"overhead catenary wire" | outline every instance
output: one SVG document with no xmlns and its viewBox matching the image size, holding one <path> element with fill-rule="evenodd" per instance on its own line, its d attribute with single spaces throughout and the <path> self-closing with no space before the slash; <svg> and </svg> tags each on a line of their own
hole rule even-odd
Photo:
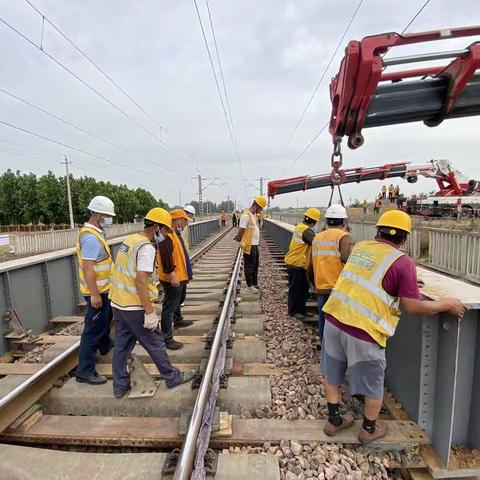
<svg viewBox="0 0 480 480">
<path fill-rule="evenodd" d="M 357 6 L 341 36 L 332 55 L 323 71 L 321 76 L 299 118 L 297 121 L 295 126 L 288 138 L 283 148 L 283 152 L 285 152 L 303 120 L 313 100 L 317 93 L 319 88 L 327 73 L 343 41 L 359 11 L 364 1 L 365 0 L 359 0 Z"/>
<path fill-rule="evenodd" d="M 284 172 L 284 173 L 288 171 L 311 147 L 317 140 L 329 124 L 328 120 L 323 126 L 314 136 L 309 142 L 302 152 L 296 157 L 292 163 Z M 412 18 L 407 24 L 405 28 L 403 29 L 401 34 L 403 35 L 418 17 L 430 2 L 432 0 L 426 0 L 424 3 L 415 14 Z"/>
<path fill-rule="evenodd" d="M 198 170 L 198 160 L 183 147 L 155 118 L 152 114 L 151 114 L 138 102 L 109 74 L 83 50 L 59 27 L 34 5 L 30 0 L 25 0 L 28 5 L 38 14 L 42 17 L 42 40 L 43 38 L 43 25 L 45 21 L 60 35 L 86 60 L 106 78 L 110 83 L 136 106 L 146 116 L 165 134 L 185 152 L 194 159 L 197 164 L 197 172 Z"/>
<path fill-rule="evenodd" d="M 43 113 L 68 126 L 103 143 L 120 150 L 126 153 L 167 171 L 174 174 L 178 173 L 173 170 L 151 160 L 145 158 L 140 155 L 129 150 L 119 145 L 108 140 L 106 140 L 93 133 L 66 120 L 65 119 L 46 110 L 0 87 L 0 91 L 10 97 Z"/>
<path fill-rule="evenodd" d="M 188 183 L 175 180 L 171 179 L 167 179 L 160 175 L 150 172 L 113 160 L 106 157 L 89 152 L 81 148 L 67 144 L 58 140 L 54 139 L 10 123 L 2 120 L 0 120 L 0 124 L 2 124 L 11 128 L 36 137 L 44 140 L 67 148 L 97 159 L 110 163 L 115 165 L 124 167 L 136 172 L 163 179 L 164 180 L 175 183 Z"/>
<path fill-rule="evenodd" d="M 134 118 L 100 92 L 68 67 L 46 51 L 45 48 L 41 48 L 33 41 L 2 18 L 0 18 L 0 22 L 6 26 L 22 38 L 28 43 L 46 56 L 58 66 L 67 72 L 103 100 L 111 106 L 139 128 L 158 142 L 159 144 L 173 155 L 190 165 L 192 167 L 197 171 L 197 166 L 186 159 L 184 157 L 174 150 L 159 137 L 144 126 Z"/>
</svg>

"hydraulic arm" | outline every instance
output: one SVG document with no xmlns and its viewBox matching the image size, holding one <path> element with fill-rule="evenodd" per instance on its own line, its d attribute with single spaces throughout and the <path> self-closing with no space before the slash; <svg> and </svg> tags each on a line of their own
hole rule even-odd
<svg viewBox="0 0 480 480">
<path fill-rule="evenodd" d="M 332 110 L 329 128 L 335 143 L 344 136 L 348 136 L 348 146 L 353 149 L 360 147 L 363 143 L 362 129 L 371 127 L 421 121 L 430 126 L 436 126 L 447 118 L 462 117 L 480 114 L 480 73 L 475 73 L 480 67 L 480 42 L 474 43 L 462 50 L 424 54 L 388 59 L 383 58 L 389 49 L 393 47 L 438 40 L 480 35 L 480 26 L 475 26 L 402 35 L 390 33 L 366 37 L 361 41 L 351 41 L 348 45 L 338 73 L 332 80 L 330 86 Z M 454 58 L 449 65 L 391 72 L 384 71 L 389 67 L 427 61 Z"/>
</svg>

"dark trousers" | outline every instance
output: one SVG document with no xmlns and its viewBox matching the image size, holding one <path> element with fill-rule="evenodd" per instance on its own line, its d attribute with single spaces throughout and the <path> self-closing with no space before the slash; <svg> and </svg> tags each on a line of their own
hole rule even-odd
<svg viewBox="0 0 480 480">
<path fill-rule="evenodd" d="M 178 305 L 177 309 L 175 310 L 174 317 L 174 325 L 183 320 L 183 317 L 181 311 L 181 306 L 184 302 L 186 298 L 187 287 L 187 283 L 183 283 L 185 284 L 181 284 L 180 289 L 181 287 L 182 291 Z"/>
<path fill-rule="evenodd" d="M 292 316 L 296 314 L 305 314 L 305 309 L 309 293 L 309 285 L 307 273 L 304 269 L 298 268 L 287 268 L 289 289 L 288 294 L 288 315 Z"/>
<path fill-rule="evenodd" d="M 180 311 L 180 306 L 182 302 L 182 295 L 184 295 L 186 290 L 181 284 L 180 287 L 172 287 L 170 283 L 162 282 L 164 293 L 162 305 L 161 324 L 161 328 L 165 341 L 168 342 L 173 339 L 173 325 L 175 317 L 175 313 Z"/>
<path fill-rule="evenodd" d="M 221 226 L 226 226 L 226 220 L 221 220 Z"/>
<path fill-rule="evenodd" d="M 320 341 L 322 341 L 324 332 L 325 320 L 325 316 L 323 311 L 323 307 L 327 301 L 330 295 L 331 294 L 317 294 L 317 298 L 318 314 L 319 315 L 318 320 L 318 329 L 319 333 Z"/>
<path fill-rule="evenodd" d="M 232 222 L 233 227 L 237 227 L 238 223 L 236 218 L 234 218 L 233 217 Z"/>
<path fill-rule="evenodd" d="M 252 245 L 250 254 L 244 253 L 244 272 L 247 286 L 258 286 L 258 279 L 259 257 L 259 249 L 257 245 Z"/>
<path fill-rule="evenodd" d="M 166 350 L 163 335 L 159 329 L 151 330 L 143 328 L 144 318 L 144 310 L 130 311 L 119 310 L 113 306 L 113 315 L 115 323 L 115 344 L 112 365 L 114 393 L 122 393 L 130 388 L 130 376 L 128 372 L 127 363 L 137 341 L 144 347 L 152 359 L 166 383 L 167 388 L 172 388 L 179 384 L 180 380 L 180 371 L 176 368 L 172 366 Z"/>
<path fill-rule="evenodd" d="M 112 341 L 110 337 L 110 323 L 112 316 L 108 292 L 101 294 L 102 302 L 102 307 L 98 309 L 93 308 L 91 304 L 90 296 L 85 296 L 86 304 L 86 309 L 84 323 L 84 328 L 81 337 L 79 351 L 79 362 L 76 371 L 76 376 L 86 378 L 95 374 L 95 355 L 98 348 L 101 354 L 107 354 L 112 345 Z"/>
</svg>

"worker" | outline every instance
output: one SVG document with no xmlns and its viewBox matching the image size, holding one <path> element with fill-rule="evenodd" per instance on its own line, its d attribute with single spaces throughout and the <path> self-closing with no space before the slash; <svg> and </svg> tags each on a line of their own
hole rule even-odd
<svg viewBox="0 0 480 480">
<path fill-rule="evenodd" d="M 391 203 L 392 201 L 392 197 L 394 188 L 393 184 L 390 184 L 388 188 L 388 198 Z"/>
<path fill-rule="evenodd" d="M 193 321 L 184 320 L 181 313 L 181 304 L 185 301 L 187 285 L 189 281 L 193 278 L 193 274 L 189 255 L 182 238 L 181 233 L 187 224 L 188 218 L 185 212 L 180 209 L 175 209 L 170 212 L 172 220 L 172 232 L 168 234 L 166 239 L 158 245 L 158 264 L 160 281 L 164 291 L 162 306 L 161 323 L 161 327 L 165 340 L 166 349 L 177 350 L 183 348 L 183 344 L 173 339 L 173 328 L 183 328 L 192 325 Z"/>
<path fill-rule="evenodd" d="M 232 226 L 235 228 L 237 228 L 238 224 L 238 219 L 236 210 L 234 210 L 232 214 Z"/>
<path fill-rule="evenodd" d="M 118 251 L 113 275 L 110 296 L 115 324 L 115 345 L 112 365 L 114 394 L 116 398 L 123 398 L 130 390 L 130 377 L 127 367 L 129 357 L 137 341 L 143 346 L 152 359 L 169 389 L 193 379 L 194 371 L 181 372 L 171 364 L 166 351 L 163 335 L 158 327 L 159 321 L 153 305 L 158 293 L 156 282 L 156 250 L 154 245 L 162 243 L 171 230 L 171 216 L 166 210 L 157 207 L 150 210 L 144 218 L 144 228 L 142 232 L 130 235 L 124 239 Z"/>
<path fill-rule="evenodd" d="M 183 209 L 189 219 L 189 222 L 193 222 L 196 214 L 196 210 L 191 204 L 184 206 L 184 208 Z M 183 229 L 182 233 L 182 237 L 183 239 L 188 252 L 190 255 L 190 248 L 189 229 L 187 224 L 186 228 Z"/>
<path fill-rule="evenodd" d="M 224 210 L 223 209 L 220 216 L 221 226 L 223 227 L 227 226 L 226 225 L 227 216 Z"/>
<path fill-rule="evenodd" d="M 364 218 L 366 218 L 368 211 L 368 203 L 366 199 L 365 198 L 362 204 Z"/>
<path fill-rule="evenodd" d="M 382 204 L 380 196 L 379 196 L 375 199 L 374 206 L 374 212 L 375 214 L 379 214 L 380 213 L 380 209 Z"/>
<path fill-rule="evenodd" d="M 267 206 L 267 199 L 263 196 L 257 196 L 249 209 L 245 209 L 240 217 L 238 233 L 234 239 L 240 243 L 244 257 L 244 271 L 246 282 L 246 286 L 245 290 L 250 293 L 259 294 L 258 283 L 259 253 L 260 233 L 257 219 L 257 215 Z"/>
<path fill-rule="evenodd" d="M 387 188 L 386 185 L 383 185 L 381 189 L 381 197 L 382 199 L 386 199 Z"/>
<path fill-rule="evenodd" d="M 95 366 L 95 358 L 97 349 L 103 355 L 107 354 L 113 345 L 110 335 L 110 324 L 112 316 L 110 304 L 108 297 L 111 284 L 110 279 L 112 273 L 113 263 L 110 248 L 106 242 L 104 228 L 112 224 L 112 220 L 115 215 L 113 202 L 106 196 L 94 196 L 87 207 L 90 213 L 89 219 L 80 231 L 77 239 L 76 252 L 79 268 L 79 277 L 80 293 L 84 296 L 86 304 L 83 330 L 80 341 L 79 354 L 79 361 L 76 371 L 76 381 L 96 385 L 107 383 L 107 377 L 97 374 Z"/>
<path fill-rule="evenodd" d="M 350 254 L 352 248 L 353 242 L 351 235 L 347 232 L 347 221 L 348 217 L 346 209 L 342 205 L 334 204 L 327 208 L 325 215 L 325 229 L 316 235 L 312 244 L 312 266 L 315 289 L 315 294 L 317 295 L 318 317 L 318 330 L 321 342 L 324 335 L 324 330 L 325 318 L 322 310 Z"/>
<path fill-rule="evenodd" d="M 306 304 L 308 299 L 309 287 L 308 273 L 310 264 L 311 248 L 312 242 L 315 235 L 313 228 L 320 219 L 320 211 L 315 208 L 310 208 L 305 211 L 303 221 L 296 225 L 290 242 L 289 249 L 284 259 L 287 268 L 289 289 L 288 296 L 288 316 L 303 320 L 306 316 Z"/>
<path fill-rule="evenodd" d="M 467 308 L 458 300 L 453 298 L 442 298 L 436 301 L 423 300 L 418 287 L 415 262 L 400 249 L 413 229 L 411 219 L 404 211 L 389 210 L 380 217 L 376 225 L 377 233 L 375 240 L 363 241 L 356 244 L 323 310 L 326 318 L 321 364 L 321 369 L 325 379 L 329 418 L 324 428 L 326 434 L 332 436 L 354 424 L 351 415 L 340 416 L 339 411 L 340 387 L 347 372 L 349 393 L 364 395 L 365 407 L 363 422 L 358 435 L 359 442 L 368 444 L 385 436 L 388 430 L 386 423 L 377 420 L 382 405 L 384 392 L 385 352 L 388 338 L 394 335 L 400 316 L 400 304 L 404 312 L 411 315 L 431 315 L 446 311 L 458 318 L 462 318 Z"/>
</svg>

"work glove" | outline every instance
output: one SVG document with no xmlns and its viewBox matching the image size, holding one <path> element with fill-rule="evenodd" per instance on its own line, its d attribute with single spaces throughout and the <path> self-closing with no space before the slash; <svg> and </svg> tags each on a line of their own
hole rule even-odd
<svg viewBox="0 0 480 480">
<path fill-rule="evenodd" d="M 157 315 L 156 312 L 152 312 L 152 313 L 147 315 L 146 313 L 144 316 L 144 323 L 143 325 L 145 329 L 151 330 L 155 330 L 158 326 L 159 320 Z"/>
</svg>

